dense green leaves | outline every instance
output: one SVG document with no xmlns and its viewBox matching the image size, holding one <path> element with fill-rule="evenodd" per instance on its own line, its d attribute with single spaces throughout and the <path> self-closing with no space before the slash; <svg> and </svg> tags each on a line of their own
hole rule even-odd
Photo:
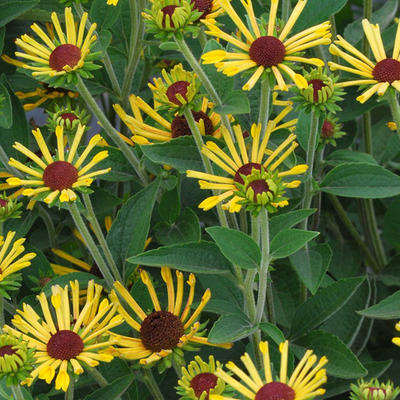
<svg viewBox="0 0 400 400">
<path fill-rule="evenodd" d="M 93 0 L 89 14 L 92 22 L 96 22 L 99 29 L 107 29 L 111 27 L 115 23 L 118 18 L 120 11 L 120 3 L 116 6 L 111 7 L 105 2 L 101 0 Z"/>
<path fill-rule="evenodd" d="M 307 243 L 314 238 L 320 234 L 318 232 L 308 231 L 296 229 L 286 229 L 281 231 L 272 239 L 270 252 L 272 258 L 284 258 L 289 256 L 297 251 L 301 248 Z"/>
<path fill-rule="evenodd" d="M 383 234 L 385 239 L 389 243 L 399 251 L 400 249 L 400 197 L 396 197 L 390 204 L 384 216 Z"/>
<path fill-rule="evenodd" d="M 160 247 L 137 255 L 128 259 L 130 263 L 161 267 L 162 266 L 169 266 L 173 268 L 196 273 L 212 273 L 217 274 L 229 272 L 231 265 L 227 259 L 223 256 L 218 248 L 213 242 L 201 241 Z"/>
<path fill-rule="evenodd" d="M 234 265 L 244 269 L 250 269 L 259 268 L 261 260 L 261 252 L 258 246 L 251 237 L 242 232 L 236 230 L 223 227 L 212 227 L 206 229 L 206 230 L 214 240 L 224 256 Z"/>
<path fill-rule="evenodd" d="M 341 308 L 350 298 L 359 286 L 364 281 L 365 277 L 352 278 L 344 279 L 334 283 L 323 289 L 320 289 L 314 296 L 309 298 L 307 301 L 300 305 L 293 319 L 291 330 L 291 336 L 297 338 L 309 332 L 313 329 L 317 327 Z"/>
<path fill-rule="evenodd" d="M 299 223 L 314 213 L 317 209 L 309 209 L 307 210 L 301 210 L 291 211 L 275 216 L 271 216 L 269 223 L 270 237 L 272 238 L 281 231 L 290 228 Z"/>
<path fill-rule="evenodd" d="M 14 0 L 10 2 L 9 0 L 0 0 L 0 27 L 1 27 L 32 8 L 39 3 L 39 0 Z"/>
<path fill-rule="evenodd" d="M 102 400 L 115 399 L 122 395 L 130 386 L 134 379 L 134 376 L 131 372 L 129 375 L 123 376 L 116 379 L 110 383 L 106 386 L 99 389 L 93 392 L 89 395 L 85 397 L 85 400 Z"/>
<path fill-rule="evenodd" d="M 12 126 L 12 115 L 13 115 L 10 95 L 8 91 L 4 85 L 0 83 L 0 127 L 8 129 Z M 0 31 L 0 35 L 1 37 L 1 33 Z"/>
<path fill-rule="evenodd" d="M 336 195 L 345 197 L 360 198 L 382 198 L 394 196 L 400 194 L 400 177 L 394 174 L 381 166 L 363 163 L 346 163 L 338 166 L 328 173 L 321 183 L 320 187 L 322 191 Z"/>
<path fill-rule="evenodd" d="M 389 296 L 378 303 L 366 309 L 359 311 L 359 314 L 363 315 L 369 318 L 382 319 L 396 319 L 400 318 L 400 290 Z"/>
<path fill-rule="evenodd" d="M 249 102 L 248 97 L 243 91 L 239 90 L 235 90 L 225 95 L 222 99 L 222 105 L 215 107 L 215 112 L 222 114 L 247 114 L 250 110 L 250 106 Z"/>
</svg>

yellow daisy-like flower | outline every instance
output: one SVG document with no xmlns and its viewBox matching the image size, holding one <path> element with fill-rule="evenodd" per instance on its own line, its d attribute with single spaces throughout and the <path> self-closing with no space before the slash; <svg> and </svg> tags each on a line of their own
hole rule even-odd
<svg viewBox="0 0 400 400">
<path fill-rule="evenodd" d="M 184 287 L 184 277 L 182 272 L 176 270 L 177 280 L 177 288 L 175 293 L 174 283 L 171 271 L 168 267 L 161 267 L 161 275 L 167 287 L 168 301 L 167 311 L 162 309 L 157 295 L 148 273 L 144 269 L 140 271 L 141 280 L 146 286 L 154 307 L 154 311 L 150 313 L 145 312 L 120 282 L 114 282 L 115 289 L 134 313 L 134 317 L 120 304 L 118 310 L 130 326 L 139 333 L 139 337 L 135 338 L 124 336 L 117 336 L 118 343 L 117 354 L 122 358 L 133 360 L 140 360 L 140 364 L 150 364 L 170 355 L 175 349 L 184 347 L 187 343 L 210 345 L 226 348 L 231 348 L 231 344 L 214 345 L 208 342 L 207 338 L 196 335 L 200 327 L 200 323 L 196 322 L 201 312 L 210 299 L 211 293 L 209 289 L 205 291 L 199 305 L 190 316 L 190 309 L 192 305 L 195 292 L 196 279 L 194 274 L 190 274 L 187 282 L 190 288 L 187 302 L 182 310 L 182 306 Z M 116 303 L 117 297 L 113 290 L 111 297 Z"/>
<path fill-rule="evenodd" d="M 89 172 L 98 163 L 108 157 L 108 151 L 104 150 L 99 152 L 84 166 L 82 166 L 91 151 L 102 139 L 101 135 L 96 135 L 92 137 L 82 154 L 78 158 L 77 151 L 80 142 L 85 131 L 85 126 L 79 125 L 76 132 L 72 146 L 65 152 L 63 127 L 58 126 L 55 133 L 57 138 L 57 152 L 55 156 L 51 155 L 49 150 L 39 129 L 32 131 L 43 157 L 41 158 L 21 144 L 17 142 L 12 146 L 26 156 L 37 165 L 34 167 L 30 167 L 10 157 L 9 165 L 29 175 L 26 180 L 15 177 L 8 178 L 7 183 L 11 186 L 26 186 L 30 188 L 24 190 L 22 194 L 28 196 L 46 195 L 43 200 L 48 204 L 53 203 L 57 198 L 61 202 L 75 201 L 78 197 L 73 189 L 90 186 L 94 177 L 110 172 L 110 168 Z"/>
<path fill-rule="evenodd" d="M 175 115 L 173 119 L 167 120 L 138 96 L 132 94 L 129 98 L 133 116 L 128 115 L 118 103 L 113 105 L 114 109 L 121 119 L 127 126 L 133 134 L 132 141 L 139 144 L 149 144 L 155 142 L 165 142 L 177 137 L 191 135 L 191 130 L 184 116 Z M 221 136 L 221 116 L 212 110 L 213 106 L 205 96 L 202 102 L 201 110 L 197 111 L 192 111 L 193 116 L 197 124 L 202 135 L 211 135 L 218 138 Z M 143 121 L 142 111 L 155 122 L 156 126 L 151 125 Z"/>
<path fill-rule="evenodd" d="M 345 66 L 332 62 L 327 62 L 331 70 L 341 70 L 358 75 L 363 79 L 359 79 L 336 84 L 342 87 L 357 85 L 367 85 L 371 86 L 356 98 L 362 104 L 376 93 L 380 96 L 384 95 L 390 85 L 400 92 L 400 23 L 398 25 L 391 59 L 387 57 L 382 40 L 379 24 L 371 24 L 367 19 L 363 19 L 362 24 L 364 32 L 376 61 L 372 61 L 339 35 L 336 37 L 339 39 L 334 42 L 336 45 L 332 44 L 329 49 L 332 54 L 340 57 L 352 66 L 350 67 Z M 335 45 L 342 47 L 344 51 Z"/>
<path fill-rule="evenodd" d="M 198 92 L 200 85 L 201 85 L 195 73 L 184 70 L 182 64 L 178 64 L 169 72 L 162 70 L 162 78 L 154 78 L 153 83 L 149 83 L 148 85 L 153 94 L 155 107 L 163 106 L 169 109 L 178 110 L 184 106 L 193 102 Z"/>
<path fill-rule="evenodd" d="M 264 135 L 261 141 L 261 125 L 253 124 L 251 128 L 251 151 L 249 157 L 246 147 L 242 130 L 239 124 L 234 126 L 234 131 L 239 150 L 238 152 L 229 133 L 222 126 L 222 134 L 231 155 L 226 154 L 216 143 L 209 141 L 202 147 L 202 153 L 218 166 L 228 173 L 231 177 L 220 176 L 192 170 L 187 170 L 187 176 L 191 178 L 197 178 L 201 189 L 214 190 L 220 190 L 224 193 L 206 198 L 199 206 L 206 211 L 223 201 L 231 199 L 221 207 L 232 212 L 240 212 L 242 198 L 234 193 L 241 189 L 244 182 L 243 178 L 252 174 L 253 170 L 259 171 L 263 168 L 266 172 L 273 173 L 294 150 L 299 145 L 295 142 L 296 136 L 291 133 L 274 151 L 267 148 L 271 133 L 279 129 L 288 128 L 294 128 L 297 119 L 278 125 L 281 120 L 293 109 L 288 105 L 275 119 L 268 122 Z M 281 178 L 304 173 L 307 169 L 307 165 L 302 164 L 294 167 L 289 170 L 277 173 L 277 177 Z M 294 188 L 299 186 L 301 182 L 297 180 L 289 182 L 284 182 L 283 186 L 287 188 Z M 252 184 L 254 191 L 260 194 L 259 189 L 267 189 L 264 184 Z M 275 208 L 286 206 L 288 202 L 272 203 Z M 264 160 L 265 153 L 269 156 Z"/>
<path fill-rule="evenodd" d="M 394 337 L 392 340 L 392 342 L 396 345 L 400 347 L 400 337 Z M 395 327 L 396 331 L 400 332 L 400 321 L 397 323 L 396 323 Z"/>
<path fill-rule="evenodd" d="M 15 55 L 28 61 L 20 64 L 19 66 L 26 69 L 32 70 L 32 76 L 40 76 L 43 80 L 47 77 L 57 77 L 84 68 L 87 59 L 90 53 L 90 48 L 92 44 L 96 39 L 94 32 L 96 28 L 96 24 L 92 24 L 87 33 L 86 37 L 84 37 L 85 27 L 88 17 L 88 13 L 83 13 L 78 29 L 76 28 L 74 19 L 70 6 L 65 9 L 65 21 L 66 35 L 62 30 L 60 22 L 55 11 L 50 15 L 58 38 L 51 39 L 36 22 L 31 27 L 32 31 L 40 38 L 40 42 L 25 34 L 15 41 L 16 45 L 21 48 L 24 52 L 16 51 Z"/>
<path fill-rule="evenodd" d="M 249 27 L 245 24 L 231 5 L 229 0 L 222 0 L 218 2 L 237 27 L 244 40 L 224 32 L 214 22 L 202 21 L 208 27 L 207 34 L 226 41 L 234 46 L 237 51 L 231 52 L 223 50 L 215 50 L 205 53 L 202 57 L 204 64 L 215 64 L 218 70 L 230 77 L 247 70 L 256 69 L 242 89 L 251 90 L 265 71 L 271 72 L 275 78 L 280 90 L 288 90 L 281 72 L 285 73 L 299 88 L 307 88 L 308 84 L 302 75 L 295 73 L 290 66 L 294 61 L 323 67 L 324 63 L 321 59 L 301 57 L 301 52 L 312 47 L 329 44 L 331 35 L 329 31 L 330 25 L 329 21 L 309 28 L 288 38 L 290 32 L 308 1 L 306 0 L 299 0 L 285 25 L 276 33 L 276 19 L 279 0 L 271 0 L 271 6 L 267 26 L 256 19 L 251 0 L 242 0 L 241 2 L 245 9 L 249 23 Z"/>
<path fill-rule="evenodd" d="M 36 368 L 32 371 L 28 384 L 32 384 L 33 380 L 37 377 L 51 383 L 58 369 L 55 385 L 55 389 L 67 391 L 70 381 L 70 372 L 78 376 L 84 372 L 83 365 L 94 367 L 101 362 L 111 362 L 113 357 L 108 350 L 116 342 L 109 338 L 108 330 L 123 323 L 123 318 L 119 315 L 115 315 L 118 306 L 105 299 L 101 300 L 102 286 L 95 284 L 93 280 L 88 283 L 86 303 L 80 310 L 79 297 L 79 281 L 70 281 L 71 293 L 68 286 L 62 288 L 57 285 L 52 286 L 51 308 L 44 292 L 37 296 L 42 310 L 42 317 L 30 305 L 23 303 L 23 310 L 18 310 L 12 321 L 15 329 L 5 325 L 3 331 L 17 335 L 22 335 L 23 339 L 27 341 L 30 348 L 36 348 L 35 359 Z"/>
<path fill-rule="evenodd" d="M 259 347 L 262 354 L 264 371 L 264 377 L 260 375 L 247 352 L 240 358 L 249 373 L 247 374 L 232 362 L 226 363 L 226 368 L 239 378 L 241 382 L 219 368 L 215 374 L 222 379 L 245 397 L 243 398 L 254 400 L 268 400 L 272 399 L 289 400 L 306 400 L 325 393 L 325 389 L 319 387 L 327 382 L 326 370 L 321 368 L 328 362 L 326 356 L 322 357 L 316 365 L 317 357 L 312 350 L 307 350 L 303 357 L 294 370 L 290 378 L 287 375 L 288 353 L 288 340 L 280 344 L 279 349 L 281 353 L 280 373 L 278 379 L 274 379 L 272 375 L 268 342 L 261 342 Z M 237 400 L 236 398 L 220 396 L 221 395 L 210 395 L 210 400 Z"/>
</svg>

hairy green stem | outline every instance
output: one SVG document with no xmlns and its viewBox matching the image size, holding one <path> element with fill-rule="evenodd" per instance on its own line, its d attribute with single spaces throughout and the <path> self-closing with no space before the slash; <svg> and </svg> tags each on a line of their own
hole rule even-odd
<svg viewBox="0 0 400 400">
<path fill-rule="evenodd" d="M 109 269 L 92 237 L 83 220 L 79 210 L 75 202 L 69 202 L 68 205 L 69 211 L 71 215 L 78 230 L 82 236 L 85 241 L 87 247 L 89 251 L 97 265 L 109 288 L 113 286 L 114 279 Z"/>
<path fill-rule="evenodd" d="M 25 398 L 22 392 L 21 386 L 19 385 L 13 385 L 12 384 L 11 389 L 14 399 L 12 400 L 25 400 Z"/>
<path fill-rule="evenodd" d="M 81 96 L 86 103 L 97 118 L 101 124 L 104 130 L 113 142 L 114 142 L 124 155 L 135 171 L 143 185 L 146 185 L 149 181 L 148 177 L 142 169 L 139 161 L 136 155 L 133 150 L 129 147 L 119 135 L 115 129 L 110 123 L 105 115 L 98 105 L 93 97 L 80 76 L 78 76 L 78 80 L 76 86 Z"/>
<path fill-rule="evenodd" d="M 287 22 L 287 21 L 289 17 L 291 4 L 290 0 L 283 0 L 282 5 L 282 18 L 283 22 Z"/>
<path fill-rule="evenodd" d="M 129 48 L 128 62 L 122 87 L 122 101 L 126 106 L 128 102 L 129 93 L 131 89 L 134 77 L 140 58 L 141 51 L 140 44 L 143 39 L 144 33 L 145 32 L 143 19 L 140 12 L 144 9 L 145 0 L 129 0 L 131 21 L 131 32 Z"/>
<path fill-rule="evenodd" d="M 270 103 L 271 91 L 268 76 L 264 76 L 261 81 L 260 100 L 259 114 L 258 121 L 261 125 L 261 134 L 263 138 L 265 130 L 266 129 L 269 117 L 270 109 Z"/>
<path fill-rule="evenodd" d="M 319 137 L 319 120 L 318 116 L 315 112 L 311 112 L 311 124 L 306 156 L 306 163 L 309 167 L 305 176 L 304 187 L 304 195 L 302 203 L 302 208 L 306 209 L 310 208 L 312 200 L 313 194 L 313 174 L 315 154 L 317 141 Z M 301 225 L 302 229 L 307 229 L 308 223 L 308 218 L 305 218 Z"/>
<path fill-rule="evenodd" d="M 391 86 L 388 91 L 388 100 L 390 107 L 393 119 L 396 124 L 396 130 L 400 141 L 400 108 L 397 97 L 397 92 Z"/>
<path fill-rule="evenodd" d="M 337 197 L 328 193 L 328 198 L 335 210 L 340 219 L 347 230 L 353 238 L 363 252 L 366 258 L 367 263 L 372 267 L 375 272 L 379 272 L 379 267 L 372 253 L 369 248 L 364 241 L 350 219 L 347 215 L 345 210 Z"/>
<path fill-rule="evenodd" d="M 73 400 L 74 398 L 74 376 L 71 372 L 69 375 L 70 376 L 70 380 L 68 388 L 66 392 L 65 393 L 65 400 Z"/>
<path fill-rule="evenodd" d="M 142 368 L 142 372 L 144 381 L 154 400 L 164 400 L 164 397 L 160 390 L 160 389 L 154 377 L 150 368 Z"/>
<path fill-rule="evenodd" d="M 115 279 L 122 282 L 122 278 L 112 255 L 103 233 L 93 208 L 93 206 L 89 195 L 85 193 L 83 196 L 85 206 L 88 213 L 87 218 L 91 224 L 96 237 L 101 247 L 107 262 L 112 272 Z"/>
<path fill-rule="evenodd" d="M 42 220 L 46 227 L 49 241 L 50 247 L 53 248 L 56 246 L 56 240 L 55 242 L 56 236 L 56 232 L 55 227 L 53 221 L 48 212 L 41 204 L 36 205 L 38 206 L 39 214 Z"/>
<path fill-rule="evenodd" d="M 115 72 L 110 58 L 107 52 L 108 51 L 104 51 L 102 61 L 103 63 L 111 83 L 113 91 L 117 97 L 121 98 L 121 89 Z M 74 2 L 74 8 L 81 19 L 85 11 L 82 4 Z M 88 18 L 86 25 L 88 29 L 90 27 L 91 23 Z M 99 34 L 95 29 L 94 33 L 98 39 L 99 38 Z"/>
<path fill-rule="evenodd" d="M 222 106 L 222 101 L 214 87 L 212 83 L 209 79 L 199 63 L 188 46 L 183 38 L 178 38 L 175 34 L 174 38 L 177 45 L 179 49 L 193 70 L 197 75 L 202 83 L 207 92 L 216 106 Z M 222 123 L 230 133 L 234 141 L 234 136 L 232 130 L 229 120 L 226 114 L 222 114 L 221 119 Z"/>
</svg>

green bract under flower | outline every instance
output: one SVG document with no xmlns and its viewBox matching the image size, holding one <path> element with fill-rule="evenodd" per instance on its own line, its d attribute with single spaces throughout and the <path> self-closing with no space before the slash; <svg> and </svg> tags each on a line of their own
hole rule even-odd
<svg viewBox="0 0 400 400">
<path fill-rule="evenodd" d="M 34 349 L 29 349 L 27 343 L 20 338 L 16 338 L 15 336 L 8 334 L 2 334 L 0 337 L 0 378 L 6 377 L 6 386 L 17 385 L 28 378 L 33 367 L 34 361 Z"/>
<path fill-rule="evenodd" d="M 309 73 L 305 73 L 304 76 L 308 83 L 308 87 L 303 89 L 293 86 L 292 90 L 297 94 L 291 100 L 299 105 L 296 109 L 303 109 L 308 113 L 312 111 L 319 113 L 328 112 L 335 113 L 341 109 L 336 103 L 343 100 L 342 96 L 345 94 L 344 90 L 335 84 L 337 83 L 338 77 L 326 74 L 321 68 L 314 69 Z"/>
<path fill-rule="evenodd" d="M 328 114 L 325 118 L 322 124 L 321 129 L 320 141 L 327 144 L 328 143 L 336 147 L 336 140 L 342 137 L 347 134 L 341 130 L 342 126 L 339 122 L 339 118 L 335 118 L 332 114 Z"/>
<path fill-rule="evenodd" d="M 17 199 L 13 199 L 9 197 L 4 193 L 4 194 L 0 195 L 0 223 L 1 223 L 11 218 L 20 218 L 21 213 L 20 208 L 22 207 L 22 203 L 18 202 L 18 200 Z"/>
<path fill-rule="evenodd" d="M 178 33 L 182 34 L 186 33 L 190 33 L 194 34 L 198 32 L 199 27 L 192 24 L 202 16 L 203 13 L 194 8 L 192 2 L 185 0 L 161 0 L 159 1 L 154 1 L 150 10 L 146 10 L 142 14 L 146 22 L 148 32 L 155 34 L 155 36 L 161 39 L 165 39 L 172 38 L 174 34 Z"/>
<path fill-rule="evenodd" d="M 395 386 L 390 380 L 385 383 L 380 383 L 377 379 L 373 379 L 367 382 L 362 379 L 357 382 L 358 383 L 350 386 L 352 391 L 350 395 L 350 400 L 394 400 L 400 392 L 400 388 Z"/>
</svg>

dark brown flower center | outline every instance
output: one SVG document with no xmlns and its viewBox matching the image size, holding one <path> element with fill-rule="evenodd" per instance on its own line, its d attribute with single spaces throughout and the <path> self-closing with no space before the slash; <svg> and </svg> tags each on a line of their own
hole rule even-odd
<svg viewBox="0 0 400 400">
<path fill-rule="evenodd" d="M 251 45 L 249 51 L 249 56 L 256 64 L 260 66 L 269 67 L 277 65 L 283 61 L 286 53 L 285 45 L 277 38 L 273 36 L 261 36 L 254 41 Z"/>
<path fill-rule="evenodd" d="M 178 6 L 176 5 L 168 5 L 164 7 L 160 10 L 163 12 L 163 19 L 162 24 L 165 29 L 166 25 L 166 18 L 167 14 L 169 16 L 170 24 L 171 27 L 174 27 L 174 24 L 172 20 L 172 15 L 174 14 L 175 10 Z"/>
<path fill-rule="evenodd" d="M 0 207 L 5 207 L 7 205 L 7 201 L 3 199 L 0 199 Z"/>
<path fill-rule="evenodd" d="M 77 65 L 81 57 L 81 49 L 75 45 L 69 44 L 62 44 L 54 49 L 50 55 L 49 60 L 49 64 L 52 69 L 58 71 L 62 71 L 64 67 L 68 65 L 71 69 Z"/>
<path fill-rule="evenodd" d="M 257 163 L 247 163 L 239 168 L 236 172 L 234 179 L 234 182 L 236 182 L 243 185 L 244 181 L 241 176 L 241 175 L 245 175 L 246 176 L 250 175 L 253 169 L 261 170 L 261 165 Z"/>
<path fill-rule="evenodd" d="M 211 12 L 213 4 L 213 0 L 192 0 L 191 3 L 193 4 L 193 8 L 203 13 L 199 18 L 199 19 L 203 19 Z"/>
<path fill-rule="evenodd" d="M 47 352 L 49 356 L 55 359 L 64 360 L 69 360 L 76 357 L 82 352 L 84 348 L 84 344 L 81 338 L 78 334 L 73 332 L 69 330 L 60 330 L 55 334 L 51 337 L 47 344 Z"/>
<path fill-rule="evenodd" d="M 326 120 L 325 120 L 322 126 L 322 130 L 321 131 L 322 137 L 327 138 L 332 137 L 334 133 L 334 126 L 330 121 Z"/>
<path fill-rule="evenodd" d="M 71 113 L 64 113 L 60 116 L 64 121 L 69 120 L 71 122 L 78 119 L 78 118 L 75 114 Z"/>
<path fill-rule="evenodd" d="M 184 116 L 175 116 L 174 120 L 172 121 L 171 126 L 172 135 L 174 138 L 184 136 L 192 135 L 190 128 L 186 119 Z M 214 131 L 214 128 L 211 120 L 205 112 L 201 111 L 197 112 L 192 110 L 192 114 L 196 122 L 198 122 L 202 119 L 204 123 L 205 133 L 207 135 L 212 135 Z"/>
<path fill-rule="evenodd" d="M 316 104 L 318 101 L 318 94 L 321 89 L 327 85 L 320 79 L 313 79 L 307 82 L 309 83 L 307 84 L 312 85 L 313 91 L 313 99 Z"/>
<path fill-rule="evenodd" d="M 0 357 L 4 357 L 6 355 L 12 355 L 16 353 L 16 352 L 12 347 L 14 346 L 10 345 L 6 345 L 1 347 L 0 348 Z"/>
<path fill-rule="evenodd" d="M 177 81 L 168 87 L 166 94 L 169 101 L 177 105 L 182 105 L 181 101 L 175 96 L 179 93 L 187 102 L 187 93 L 190 83 L 186 81 Z"/>
<path fill-rule="evenodd" d="M 252 188 L 254 192 L 254 196 L 253 201 L 257 199 L 257 195 L 269 191 L 269 187 L 267 183 L 263 180 L 259 179 L 261 180 L 256 180 L 250 183 L 249 186 L 250 187 Z"/>
<path fill-rule="evenodd" d="M 372 72 L 373 78 L 380 82 L 387 82 L 392 83 L 393 81 L 400 80 L 400 62 L 394 59 L 390 58 L 386 58 L 386 59 L 379 61 L 375 66 Z"/>
<path fill-rule="evenodd" d="M 146 317 L 141 324 L 140 337 L 145 347 L 154 352 L 158 352 L 162 350 L 166 350 L 175 348 L 184 333 L 183 325 L 179 318 L 173 314 L 167 311 L 155 311 Z"/>
<path fill-rule="evenodd" d="M 63 161 L 55 161 L 47 166 L 43 174 L 43 178 L 44 184 L 52 190 L 61 190 L 71 188 L 73 184 L 78 180 L 78 171 L 71 163 Z"/>
<path fill-rule="evenodd" d="M 272 382 L 267 384 L 266 384 L 260 388 L 255 397 L 254 400 L 295 400 L 295 392 L 291 387 L 286 384 L 279 382 Z"/>
<path fill-rule="evenodd" d="M 201 373 L 197 375 L 191 380 L 190 385 L 193 389 L 196 397 L 199 398 L 203 392 L 207 393 L 205 400 L 209 400 L 209 391 L 217 385 L 217 380 L 218 378 L 212 373 Z"/>
</svg>

